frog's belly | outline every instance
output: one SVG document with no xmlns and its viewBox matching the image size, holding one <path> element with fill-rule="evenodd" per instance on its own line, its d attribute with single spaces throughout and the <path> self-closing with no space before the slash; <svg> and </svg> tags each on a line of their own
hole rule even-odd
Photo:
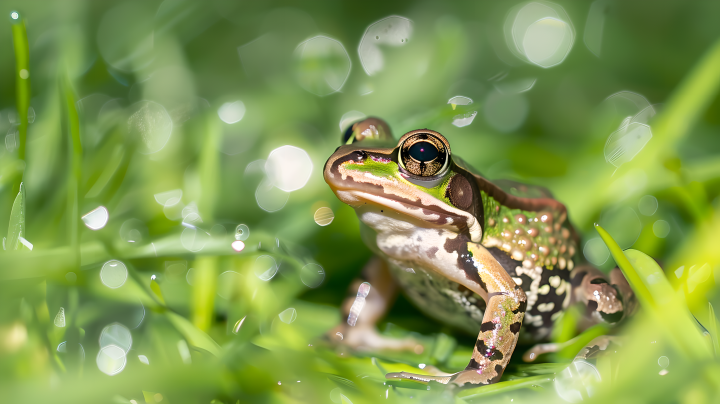
<svg viewBox="0 0 720 404">
<path fill-rule="evenodd" d="M 443 323 L 459 328 L 472 334 L 476 334 L 481 326 L 486 303 L 480 296 L 463 286 L 444 277 L 430 270 L 409 263 L 390 259 L 390 266 L 392 274 L 408 298 L 425 314 Z"/>
</svg>

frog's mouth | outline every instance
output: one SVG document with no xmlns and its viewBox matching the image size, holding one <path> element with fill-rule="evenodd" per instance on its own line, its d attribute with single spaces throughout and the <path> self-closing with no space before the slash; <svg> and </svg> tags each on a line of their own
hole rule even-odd
<svg viewBox="0 0 720 404">
<path fill-rule="evenodd" d="M 403 201 L 390 197 L 381 196 L 371 193 L 355 190 L 348 190 L 334 189 L 336 196 L 343 202 L 354 208 L 359 208 L 366 204 L 370 204 L 387 208 L 392 212 L 409 216 L 420 221 L 430 223 L 442 228 L 450 229 L 460 233 L 464 233 L 470 236 L 471 240 L 475 242 L 479 242 L 482 236 L 481 227 L 475 217 L 467 213 L 463 214 L 447 211 L 438 206 L 428 206 L 410 201 Z"/>
</svg>

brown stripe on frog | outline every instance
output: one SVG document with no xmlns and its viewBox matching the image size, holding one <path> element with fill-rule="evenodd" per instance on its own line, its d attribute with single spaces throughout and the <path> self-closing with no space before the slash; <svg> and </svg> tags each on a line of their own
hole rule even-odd
<svg viewBox="0 0 720 404">
<path fill-rule="evenodd" d="M 464 271 L 466 278 L 479 285 L 481 289 L 487 293 L 488 291 L 486 284 L 481 278 L 478 270 L 475 266 L 472 259 L 472 254 L 468 249 L 469 239 L 459 234 L 458 237 L 452 238 L 446 238 L 444 246 L 445 251 L 451 254 L 456 251 L 457 255 L 457 266 Z"/>
</svg>

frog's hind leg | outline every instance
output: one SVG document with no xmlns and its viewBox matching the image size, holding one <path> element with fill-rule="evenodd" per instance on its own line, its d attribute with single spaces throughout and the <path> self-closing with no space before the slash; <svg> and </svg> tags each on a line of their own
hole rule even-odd
<svg viewBox="0 0 720 404">
<path fill-rule="evenodd" d="M 595 338 L 579 351 L 575 358 L 576 359 L 584 359 L 586 360 L 595 359 L 621 345 L 622 339 L 621 337 L 608 335 L 604 335 Z"/>
<path fill-rule="evenodd" d="M 637 304 L 632 290 L 621 272 L 618 268 L 613 269 L 609 275 L 609 279 L 596 268 L 589 266 L 578 266 L 571 272 L 571 284 L 573 288 L 572 297 L 572 302 L 582 302 L 586 307 L 586 317 L 593 323 L 605 322 L 611 324 L 616 324 L 633 313 Z"/>
<path fill-rule="evenodd" d="M 480 332 L 474 348 L 472 356 L 466 369 L 451 375 L 429 376 L 404 372 L 387 374 L 386 378 L 395 378 L 425 382 L 432 380 L 461 387 L 468 385 L 486 385 L 499 381 L 515 348 L 527 306 L 527 298 L 524 292 L 490 253 L 482 246 L 472 243 L 467 243 L 467 251 L 458 251 L 458 255 L 472 257 L 466 261 L 472 266 L 463 269 L 467 271 L 474 271 L 473 275 L 477 274 L 477 281 L 487 295 L 487 306 L 484 314 Z"/>
<path fill-rule="evenodd" d="M 356 350 L 399 350 L 422 351 L 423 347 L 416 340 L 409 338 L 402 339 L 385 337 L 378 333 L 376 327 L 377 322 L 385 315 L 397 295 L 398 287 L 390 273 L 387 263 L 378 257 L 373 257 L 364 267 L 361 277 L 353 281 L 348 291 L 348 295 L 344 301 L 342 307 L 343 322 L 328 333 L 328 338 Z"/>
</svg>

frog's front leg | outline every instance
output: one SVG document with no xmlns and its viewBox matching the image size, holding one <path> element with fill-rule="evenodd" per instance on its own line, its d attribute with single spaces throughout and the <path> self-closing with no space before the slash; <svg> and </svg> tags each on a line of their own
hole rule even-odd
<svg viewBox="0 0 720 404">
<path fill-rule="evenodd" d="M 385 314 L 397 296 L 398 286 L 389 271 L 388 264 L 378 257 L 372 257 L 362 271 L 361 277 L 352 282 L 342 306 L 342 323 L 329 332 L 329 337 L 342 344 L 357 350 L 399 350 L 422 351 L 422 346 L 417 341 L 411 338 L 390 338 L 383 336 L 377 332 L 376 324 Z"/>
<path fill-rule="evenodd" d="M 490 253 L 481 245 L 469 242 L 458 252 L 459 261 L 469 264 L 457 269 L 476 281 L 481 288 L 480 295 L 486 296 L 487 306 L 484 314 L 480 332 L 469 363 L 464 370 L 448 376 L 429 376 L 412 374 L 404 372 L 389 374 L 385 377 L 413 380 L 424 382 L 432 380 L 457 386 L 490 384 L 498 381 L 508 363 L 516 345 L 527 305 L 525 294 Z"/>
</svg>

